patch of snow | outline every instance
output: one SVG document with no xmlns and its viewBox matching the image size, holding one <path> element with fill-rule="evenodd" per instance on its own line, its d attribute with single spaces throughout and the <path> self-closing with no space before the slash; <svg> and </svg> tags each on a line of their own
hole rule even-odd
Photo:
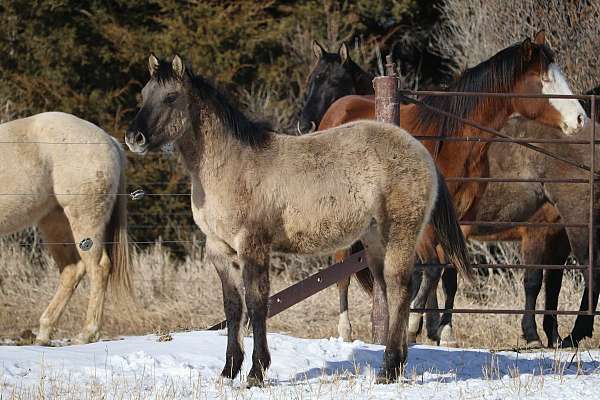
<svg viewBox="0 0 600 400">
<path fill-rule="evenodd" d="M 446 348 L 421 345 L 411 346 L 404 381 L 394 384 L 374 385 L 374 377 L 381 363 L 384 347 L 357 341 L 346 343 L 339 339 L 301 339 L 274 333 L 268 335 L 272 364 L 268 372 L 268 384 L 266 388 L 245 389 L 243 381 L 251 365 L 252 338 L 245 338 L 246 357 L 241 376 L 231 383 L 218 377 L 225 361 L 226 338 L 217 332 L 199 331 L 172 334 L 173 341 L 158 342 L 156 336 L 127 337 L 121 340 L 60 347 L 20 346 L 0 346 L 0 398 L 9 397 L 9 393 L 44 390 L 48 394 L 81 393 L 82 398 L 99 389 L 108 398 L 123 398 L 122 390 L 126 390 L 130 397 L 156 397 L 156 391 L 173 392 L 165 398 L 224 398 L 234 393 L 239 398 L 338 398 L 429 398 L 433 399 L 476 398 L 496 399 L 523 398 L 563 399 L 568 398 L 600 398 L 600 350 L 577 353 L 568 351 L 504 352 L 493 353 L 487 350 Z"/>
</svg>

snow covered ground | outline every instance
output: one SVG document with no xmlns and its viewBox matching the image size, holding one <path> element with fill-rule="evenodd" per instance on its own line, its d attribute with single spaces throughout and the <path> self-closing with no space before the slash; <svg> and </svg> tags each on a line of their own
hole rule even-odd
<svg viewBox="0 0 600 400">
<path fill-rule="evenodd" d="M 332 398 L 357 399 L 417 398 L 446 399 L 450 398 L 471 399 L 483 398 L 498 399 L 514 398 L 587 399 L 600 398 L 600 351 L 572 352 L 539 351 L 522 353 L 512 352 L 492 353 L 486 350 L 445 348 L 419 345 L 410 348 L 405 378 L 402 382 L 388 385 L 375 385 L 373 379 L 382 358 L 383 347 L 359 342 L 345 343 L 337 339 L 301 339 L 279 334 L 269 334 L 272 361 L 267 388 L 245 389 L 239 378 L 233 382 L 220 379 L 219 373 L 224 364 L 226 337 L 216 332 L 201 331 L 172 334 L 172 341 L 159 342 L 156 336 L 128 337 L 123 340 L 109 341 L 86 345 L 50 348 L 35 346 L 0 346 L 0 399 L 23 398 L 40 398 L 43 393 L 49 398 L 142 398 L 165 399 L 181 398 L 294 399 Z M 251 354 L 252 340 L 248 337 L 245 343 L 247 355 Z M 251 357 L 247 356 L 243 371 L 249 371 Z"/>
</svg>

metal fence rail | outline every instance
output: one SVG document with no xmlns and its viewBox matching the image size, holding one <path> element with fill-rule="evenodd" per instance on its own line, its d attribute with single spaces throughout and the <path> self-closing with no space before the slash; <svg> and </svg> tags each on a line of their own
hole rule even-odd
<svg viewBox="0 0 600 400">
<path fill-rule="evenodd" d="M 547 227 L 589 229 L 589 261 L 587 265 L 497 264 L 476 264 L 476 268 L 532 269 L 583 271 L 589 287 L 587 310 L 562 310 L 484 309 L 464 309 L 424 308 L 411 310 L 419 312 L 476 313 L 501 314 L 582 315 L 596 315 L 600 313 L 593 310 L 593 282 L 595 263 L 595 199 L 594 184 L 600 177 L 595 174 L 595 145 L 600 143 L 596 138 L 595 126 L 596 116 L 596 97 L 592 95 L 551 95 L 499 93 L 488 93 L 398 90 L 398 80 L 394 75 L 393 65 L 388 61 L 386 76 L 375 78 L 375 112 L 378 120 L 399 124 L 399 109 L 401 97 L 413 103 L 420 103 L 419 96 L 467 96 L 515 98 L 552 98 L 589 100 L 591 104 L 592 131 L 589 140 L 573 139 L 540 139 L 512 138 L 495 130 L 427 105 L 430 110 L 461 121 L 490 135 L 486 137 L 414 136 L 421 141 L 453 142 L 512 143 L 518 144 L 588 172 L 590 178 L 535 178 L 501 177 L 444 177 L 449 182 L 516 183 L 553 183 L 589 185 L 589 220 L 585 223 L 536 223 L 525 221 L 461 221 L 461 225 L 475 225 L 506 228 L 519 226 L 533 228 Z M 364 252 L 358 252 L 272 296 L 270 300 L 269 316 L 273 316 L 345 278 L 367 267 L 368 261 Z M 128 187 L 135 189 L 129 193 L 61 193 L 56 196 L 93 196 L 104 195 L 129 196 L 133 202 L 146 197 L 171 196 L 191 196 L 187 189 L 169 193 L 152 193 L 139 188 L 146 186 L 169 185 L 179 187 L 190 182 L 162 182 L 129 183 Z M 590 146 L 590 160 L 588 165 L 554 154 L 533 144 L 547 144 L 558 143 Z M 374 311 L 374 332 L 383 330 L 385 325 L 384 291 L 375 284 L 373 301 Z M 31 143 L 54 145 L 105 145 L 111 142 L 30 142 L 0 141 L 0 145 L 7 145 Z M 159 213 L 155 212 L 134 212 L 131 216 L 191 216 L 190 212 Z M 188 244 L 199 243 L 194 240 L 160 240 L 164 244 Z M 415 268 L 436 267 L 455 268 L 450 264 L 429 264 L 417 264 Z M 82 245 L 85 237 L 76 242 L 44 242 L 50 245 L 67 244 Z M 151 229 L 154 225 L 144 224 L 132 224 L 130 229 Z M 30 196 L 30 193 L 0 193 L 0 196 Z M 156 243 L 149 241 L 129 241 L 131 245 Z M 216 329 L 224 327 L 224 321 L 209 328 Z M 194 225 L 183 225 L 192 229 Z M 173 158 L 168 153 L 165 158 Z M 378 342 L 382 338 L 373 338 Z"/>
</svg>

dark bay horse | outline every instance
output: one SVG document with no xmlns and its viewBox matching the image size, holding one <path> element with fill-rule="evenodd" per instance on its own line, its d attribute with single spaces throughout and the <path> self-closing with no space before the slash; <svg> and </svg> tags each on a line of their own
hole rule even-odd
<svg viewBox="0 0 600 400">
<path fill-rule="evenodd" d="M 477 219 L 487 221 L 519 221 L 579 224 L 589 222 L 589 184 L 543 183 L 494 183 L 489 184 L 481 201 Z M 564 264 L 571 250 L 581 265 L 589 264 L 588 241 L 589 228 L 534 227 L 522 226 L 509 229 L 493 229 L 489 227 L 476 227 L 471 236 L 479 240 L 508 241 L 521 241 L 523 264 Z M 530 178 L 590 178 L 588 172 L 516 144 L 494 143 L 489 150 L 490 172 L 496 176 Z M 592 336 L 593 316 L 578 316 L 570 335 L 561 341 L 555 316 L 544 315 L 543 328 L 548 340 L 548 347 L 558 345 L 565 347 L 576 346 L 583 338 Z M 565 137 L 561 131 L 518 118 L 510 121 L 503 131 L 512 137 L 535 139 L 543 138 L 560 139 Z M 590 145 L 579 145 L 560 143 L 541 143 L 540 146 L 553 153 L 586 165 L 590 165 Z M 526 269 L 524 284 L 526 292 L 526 309 L 535 309 L 536 300 L 542 285 L 543 270 Z M 563 270 L 546 270 L 545 274 L 546 280 L 546 310 L 556 310 L 559 296 Z M 533 314 L 525 314 L 522 323 L 524 336 L 530 346 L 541 346 Z M 591 123 L 573 137 L 575 139 L 590 140 Z M 598 299 L 600 283 L 595 275 L 593 297 L 595 310 Z M 588 290 L 586 285 L 579 310 L 587 310 Z M 600 208 L 600 199 L 596 193 L 596 209 Z M 596 131 L 600 133 L 600 124 L 596 124 Z"/>
<path fill-rule="evenodd" d="M 151 78 L 142 91 L 142 105 L 126 135 L 126 143 L 132 151 L 142 154 L 173 144 L 192 180 L 192 209 L 195 222 L 206 235 L 206 257 L 215 267 L 221 279 L 228 334 L 224 377 L 235 378 L 240 371 L 244 357 L 240 334 L 240 325 L 245 303 L 252 326 L 254 345 L 248 385 L 261 385 L 270 361 L 266 327 L 269 293 L 269 261 L 271 252 L 306 254 L 329 254 L 338 248 L 344 248 L 359 240 L 364 242 L 373 276 L 384 290 L 389 328 L 383 362 L 378 381 L 388 382 L 398 377 L 407 355 L 406 329 L 409 315 L 410 285 L 416 246 L 430 220 L 445 252 L 467 279 L 471 273 L 466 246 L 447 187 L 427 149 L 407 132 L 397 126 L 371 121 L 354 122 L 322 132 L 301 136 L 277 135 L 261 124 L 251 121 L 208 82 L 185 67 L 177 55 L 172 62 L 160 61 L 152 55 L 148 60 Z M 356 171 L 357 164 L 365 166 Z"/>
<path fill-rule="evenodd" d="M 539 32 L 533 43 L 528 40 L 503 50 L 489 60 L 465 72 L 449 90 L 464 91 L 572 94 L 553 59 L 553 52 L 546 46 L 544 32 Z M 551 126 L 561 127 L 570 133 L 579 128 L 585 122 L 585 115 L 580 105 L 575 101 L 557 101 L 521 100 L 513 99 L 425 97 L 422 102 L 496 129 L 502 127 L 513 113 L 518 113 L 528 118 L 534 119 Z M 438 167 L 449 176 L 487 176 L 487 144 L 476 144 L 461 142 L 450 142 L 443 145 L 437 155 Z M 401 106 L 400 125 L 415 135 L 453 135 L 475 136 L 482 135 L 476 129 L 430 111 L 419 105 Z M 366 96 L 347 96 L 335 102 L 322 119 L 320 128 L 325 128 L 356 119 L 374 118 L 374 98 Z M 455 203 L 462 218 L 471 219 L 476 217 L 476 206 L 485 188 L 484 184 L 473 182 L 464 182 L 452 185 Z M 456 275 L 450 268 L 444 271 L 444 282 L 450 295 L 446 297 L 446 308 L 451 308 L 456 287 Z M 451 326 L 451 314 L 444 314 L 440 329 L 443 341 L 452 341 Z M 532 113 L 527 107 L 540 107 L 544 105 L 554 112 L 554 117 L 542 116 L 543 112 Z M 347 314 L 343 308 L 340 319 L 340 334 L 350 330 Z M 422 291 L 415 307 L 423 307 L 426 291 Z M 369 279 L 357 275 L 364 288 L 369 286 Z M 429 142 L 425 144 L 433 154 L 435 147 L 435 142 Z M 435 252 L 429 250 L 431 260 L 436 258 Z M 347 301 L 341 300 L 341 308 L 347 307 Z M 562 118 L 556 118 L 558 110 Z M 465 229 L 467 235 L 470 228 Z M 346 290 L 340 285 L 341 291 Z"/>
<path fill-rule="evenodd" d="M 348 49 L 344 42 L 336 53 L 327 52 L 319 42 L 313 41 L 313 51 L 316 58 L 316 63 L 308 77 L 304 105 L 300 113 L 297 127 L 300 134 L 313 132 L 319 124 L 325 112 L 336 100 L 344 96 L 357 94 L 362 95 L 374 93 L 372 82 L 374 77 L 366 72 L 351 59 Z"/>
</svg>

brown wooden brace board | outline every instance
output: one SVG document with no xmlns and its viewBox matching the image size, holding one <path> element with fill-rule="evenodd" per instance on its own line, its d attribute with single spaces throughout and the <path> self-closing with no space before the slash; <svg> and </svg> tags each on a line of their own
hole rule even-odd
<svg viewBox="0 0 600 400">
<path fill-rule="evenodd" d="M 332 265 L 289 287 L 281 291 L 270 297 L 269 302 L 269 312 L 268 317 L 272 317 L 313 295 L 349 276 L 367 267 L 367 262 L 364 250 L 349 256 L 342 261 Z M 226 328 L 226 321 L 222 321 L 208 328 L 208 330 L 217 330 Z"/>
</svg>

